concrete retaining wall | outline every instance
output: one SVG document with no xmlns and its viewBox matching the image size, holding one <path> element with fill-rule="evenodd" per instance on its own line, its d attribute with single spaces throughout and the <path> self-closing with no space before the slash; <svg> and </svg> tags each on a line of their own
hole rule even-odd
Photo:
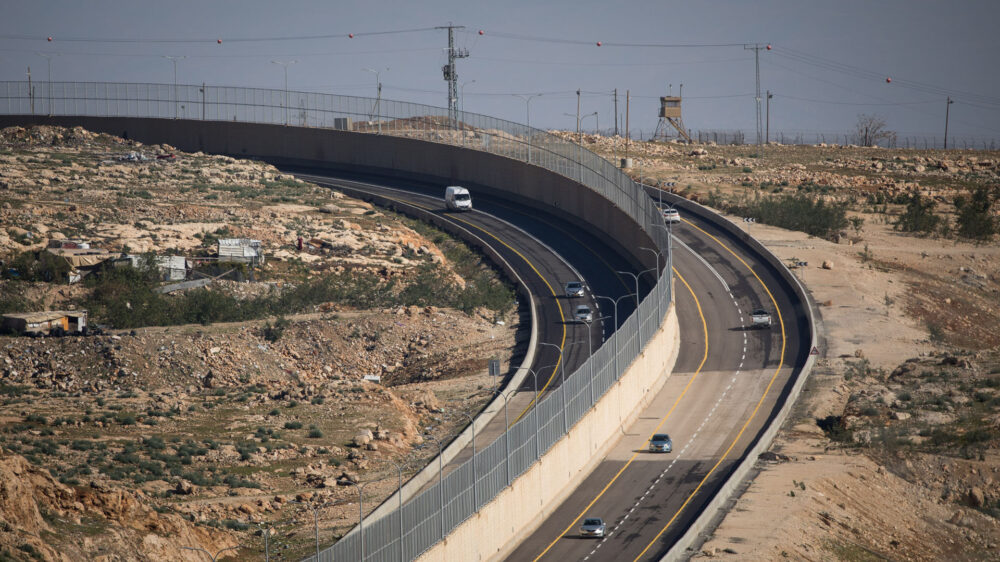
<svg viewBox="0 0 1000 562">
<path fill-rule="evenodd" d="M 518 539 L 533 532 L 583 480 L 619 439 L 622 431 L 630 425 L 666 382 L 677 356 L 680 340 L 675 308 L 672 304 L 660 329 L 620 379 L 576 425 L 544 454 L 541 459 L 476 514 L 458 526 L 446 538 L 421 555 L 418 560 L 432 561 L 441 560 L 501 560 L 517 546 Z"/>
</svg>

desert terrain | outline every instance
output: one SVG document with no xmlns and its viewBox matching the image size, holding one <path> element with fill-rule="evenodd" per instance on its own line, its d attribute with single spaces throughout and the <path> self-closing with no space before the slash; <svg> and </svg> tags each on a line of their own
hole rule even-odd
<svg viewBox="0 0 1000 562">
<path fill-rule="evenodd" d="M 523 336 L 510 289 L 476 254 L 442 232 L 282 174 L 265 164 L 147 146 L 78 129 L 6 129 L 0 137 L 0 312 L 87 308 L 99 334 L 61 338 L 0 337 L 0 559 L 52 560 L 154 558 L 198 560 L 188 545 L 256 560 L 267 536 L 274 558 L 294 559 L 310 550 L 312 507 L 319 507 L 321 539 L 327 544 L 352 526 L 358 514 L 354 481 L 376 481 L 366 489 L 366 508 L 394 490 L 395 461 L 414 473 L 433 455 L 420 436 L 426 427 L 447 438 L 491 397 L 486 359 L 497 356 L 509 367 Z M 750 485 L 695 556 L 739 560 L 996 559 L 1000 554 L 1000 255 L 996 239 L 1000 153 L 888 149 L 847 146 L 724 146 L 632 141 L 629 148 L 635 178 L 711 206 L 746 228 L 793 268 L 812 295 L 822 322 L 821 357 L 794 412 Z M 63 239 L 85 240 L 116 255 L 187 256 L 202 276 L 215 278 L 208 287 L 153 295 L 163 283 L 147 260 L 136 272 L 98 271 L 67 284 L 65 268 L 44 259 L 46 246 Z M 219 238 L 260 239 L 269 259 L 257 268 L 223 266 L 212 261 Z M 624 155 L 623 139 L 584 135 L 584 146 L 612 159 Z M 428 288 L 445 282 L 462 298 L 446 298 Z"/>
</svg>

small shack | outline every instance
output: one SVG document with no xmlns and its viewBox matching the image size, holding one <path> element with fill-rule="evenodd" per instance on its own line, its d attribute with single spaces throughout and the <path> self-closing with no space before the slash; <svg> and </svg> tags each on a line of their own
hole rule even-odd
<svg viewBox="0 0 1000 562">
<path fill-rule="evenodd" d="M 187 258 L 180 256 L 154 256 L 154 262 L 161 275 L 162 280 L 169 281 L 182 281 L 186 279 L 188 270 Z M 126 254 L 112 262 L 116 267 L 129 266 L 136 268 L 140 266 L 143 255 Z"/>
<path fill-rule="evenodd" d="M 242 238 L 218 239 L 218 262 L 235 262 L 246 263 L 255 266 L 264 264 L 265 258 L 262 248 L 262 244 L 260 240 Z"/>
<path fill-rule="evenodd" d="M 87 329 L 87 311 L 43 311 L 41 312 L 19 313 L 4 314 L 0 323 L 4 331 L 8 331 L 21 335 L 56 335 L 85 333 Z"/>
</svg>

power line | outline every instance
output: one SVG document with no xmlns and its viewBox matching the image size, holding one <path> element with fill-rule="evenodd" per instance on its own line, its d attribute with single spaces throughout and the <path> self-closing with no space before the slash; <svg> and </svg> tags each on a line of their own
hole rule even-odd
<svg viewBox="0 0 1000 562">
<path fill-rule="evenodd" d="M 746 43 L 677 43 L 673 44 L 663 43 L 642 43 L 610 42 L 598 40 L 586 40 L 545 37 L 494 31 L 479 31 L 483 36 L 517 40 L 559 44 L 618 47 L 657 48 L 703 48 L 726 47 L 741 47 Z"/>
<path fill-rule="evenodd" d="M 774 93 L 773 96 L 777 98 L 788 99 L 807 102 L 837 105 L 877 106 L 896 106 L 911 105 L 934 104 L 940 103 L 940 99 L 910 102 L 886 102 L 882 103 L 864 102 L 848 102 L 828 100 L 819 100 Z"/>
<path fill-rule="evenodd" d="M 10 34 L 0 35 L 0 39 L 37 40 L 52 42 L 113 43 L 168 43 L 172 44 L 183 43 L 240 42 L 266 42 L 308 40 L 350 38 L 423 32 L 436 30 L 434 27 L 346 33 L 312 35 L 239 37 L 191 38 L 186 39 L 178 38 L 105 38 L 83 37 L 48 37 L 19 34 Z"/>
</svg>

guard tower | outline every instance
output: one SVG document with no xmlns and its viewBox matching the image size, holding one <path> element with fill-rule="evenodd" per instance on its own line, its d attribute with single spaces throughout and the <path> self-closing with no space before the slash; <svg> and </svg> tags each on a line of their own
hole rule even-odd
<svg viewBox="0 0 1000 562">
<path fill-rule="evenodd" d="M 683 123 L 681 113 L 681 97 L 668 96 L 660 97 L 659 121 L 656 130 L 653 136 L 653 140 L 666 140 L 671 136 L 668 132 L 668 126 L 672 126 L 676 131 L 679 137 L 690 143 L 692 141 Z"/>
</svg>

